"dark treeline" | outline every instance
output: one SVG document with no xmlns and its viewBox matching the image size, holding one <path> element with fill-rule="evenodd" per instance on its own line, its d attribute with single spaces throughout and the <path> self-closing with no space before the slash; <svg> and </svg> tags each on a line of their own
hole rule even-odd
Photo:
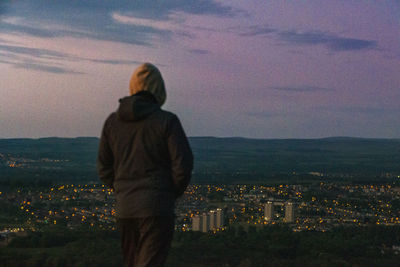
<svg viewBox="0 0 400 267">
<path fill-rule="evenodd" d="M 169 257 L 167 266 L 313 266 L 398 266 L 400 258 L 393 246 L 400 246 L 400 227 L 390 226 L 338 227 L 326 232 L 307 231 L 299 232 L 294 232 L 285 225 L 276 225 L 260 228 L 248 227 L 246 231 L 243 227 L 230 227 L 225 231 L 214 234 L 206 234 L 198 232 L 176 232 Z M 114 231 L 96 230 L 85 228 L 70 230 L 57 226 L 46 229 L 41 232 L 33 232 L 25 237 L 15 237 L 8 246 L 0 250 L 0 266 L 121 266 L 121 261 L 118 232 Z"/>
<path fill-rule="evenodd" d="M 195 157 L 194 179 L 198 182 L 211 182 L 225 183 L 249 181 L 257 182 L 262 181 L 267 182 L 277 176 L 291 176 L 287 179 L 303 179 L 298 175 L 314 172 L 329 173 L 330 177 L 349 180 L 365 178 L 369 179 L 379 177 L 383 174 L 388 174 L 393 176 L 400 175 L 400 139 L 329 138 L 319 139 L 275 139 L 268 140 L 256 139 L 234 138 L 192 137 L 190 141 Z M 93 179 L 96 174 L 96 161 L 98 142 L 98 138 L 45 138 L 41 139 L 0 139 L 0 165 L 2 176 L 0 180 L 4 178 L 27 177 L 31 176 L 58 179 Z M 22 167 L 7 169 L 7 163 L 11 158 Z M 34 160 L 27 162 L 23 159 Z"/>
<path fill-rule="evenodd" d="M 12 189 L 26 187 L 24 188 L 34 187 L 48 187 L 54 185 L 66 183 L 70 182 L 75 183 L 84 183 L 90 181 L 99 182 L 95 168 L 75 168 L 55 169 L 57 170 L 49 169 L 43 169 L 39 168 L 35 169 L 23 168 L 14 168 L 0 167 L 0 171 L 1 175 L 0 180 L 0 188 L 10 188 Z"/>
</svg>

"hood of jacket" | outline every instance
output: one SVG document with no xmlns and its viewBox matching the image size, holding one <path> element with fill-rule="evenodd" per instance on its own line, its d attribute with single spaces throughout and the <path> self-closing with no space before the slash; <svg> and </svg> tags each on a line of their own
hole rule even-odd
<svg viewBox="0 0 400 267">
<path fill-rule="evenodd" d="M 155 98 L 159 105 L 159 107 L 163 105 L 166 99 L 166 92 L 164 82 L 161 74 L 157 67 L 150 63 L 144 63 L 137 68 L 134 72 L 131 77 L 130 84 L 129 86 L 131 95 L 135 94 L 141 91 L 147 91 L 151 93 Z"/>
<path fill-rule="evenodd" d="M 119 100 L 120 104 L 118 109 L 117 114 L 120 119 L 124 121 L 138 121 L 143 119 L 147 117 L 156 111 L 161 109 L 155 97 L 149 92 L 145 91 L 141 91 L 131 96 L 125 97 Z"/>
</svg>

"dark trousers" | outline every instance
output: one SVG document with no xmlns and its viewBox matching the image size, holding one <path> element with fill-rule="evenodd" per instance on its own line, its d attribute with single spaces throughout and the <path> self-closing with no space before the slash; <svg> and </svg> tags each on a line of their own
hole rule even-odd
<svg viewBox="0 0 400 267">
<path fill-rule="evenodd" d="M 121 244 L 123 253 L 124 265 L 126 267 L 160 267 L 164 266 L 171 244 L 174 230 L 174 216 L 162 216 L 139 218 L 118 218 L 117 222 L 121 235 Z"/>
</svg>

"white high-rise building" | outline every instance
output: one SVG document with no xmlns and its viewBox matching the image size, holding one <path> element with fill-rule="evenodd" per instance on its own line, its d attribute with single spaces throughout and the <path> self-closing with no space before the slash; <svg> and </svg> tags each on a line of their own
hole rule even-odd
<svg viewBox="0 0 400 267">
<path fill-rule="evenodd" d="M 294 203 L 290 202 L 286 202 L 285 207 L 285 222 L 290 223 L 295 221 L 295 207 Z"/>
<path fill-rule="evenodd" d="M 224 226 L 224 217 L 223 210 L 219 208 L 216 211 L 216 226 L 214 227 L 219 228 L 220 228 Z"/>
<path fill-rule="evenodd" d="M 192 217 L 192 231 L 199 231 L 206 232 L 223 227 L 224 223 L 223 212 L 223 210 L 218 208 L 217 210 L 212 210 L 207 213 L 203 213 L 202 215 L 196 215 Z"/>
<path fill-rule="evenodd" d="M 202 220 L 202 232 L 208 232 L 210 229 L 210 218 L 208 214 L 207 213 L 203 213 L 201 220 Z"/>
<path fill-rule="evenodd" d="M 211 210 L 209 213 L 209 215 L 210 229 L 212 230 L 219 227 L 217 227 L 216 218 L 217 216 L 215 215 L 217 215 L 215 210 Z"/>
<path fill-rule="evenodd" d="M 192 219 L 192 230 L 195 231 L 202 231 L 202 217 L 198 216 L 200 215 L 195 215 Z"/>
<path fill-rule="evenodd" d="M 273 220 L 274 216 L 274 203 L 272 201 L 268 201 L 265 205 L 264 214 L 264 219 L 268 221 L 269 221 Z"/>
</svg>

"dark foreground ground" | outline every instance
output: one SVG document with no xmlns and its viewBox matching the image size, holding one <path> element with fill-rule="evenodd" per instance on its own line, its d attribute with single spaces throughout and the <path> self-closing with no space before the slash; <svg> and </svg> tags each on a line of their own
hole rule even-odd
<svg viewBox="0 0 400 267">
<path fill-rule="evenodd" d="M 249 226 L 247 233 L 242 227 L 230 228 L 226 231 L 215 234 L 205 234 L 197 232 L 176 232 L 169 257 L 167 266 L 297 266 L 399 266 L 400 258 L 400 227 L 394 226 L 339 227 L 327 232 L 317 232 L 313 231 L 293 232 L 283 224 L 256 229 Z M 83 227 L 75 230 L 70 230 L 57 226 L 52 226 L 40 232 L 32 232 L 24 237 L 15 237 L 8 245 L 0 248 L 0 266 L 118 266 L 122 266 L 119 243 L 119 235 L 117 231 L 94 230 Z"/>
</svg>

